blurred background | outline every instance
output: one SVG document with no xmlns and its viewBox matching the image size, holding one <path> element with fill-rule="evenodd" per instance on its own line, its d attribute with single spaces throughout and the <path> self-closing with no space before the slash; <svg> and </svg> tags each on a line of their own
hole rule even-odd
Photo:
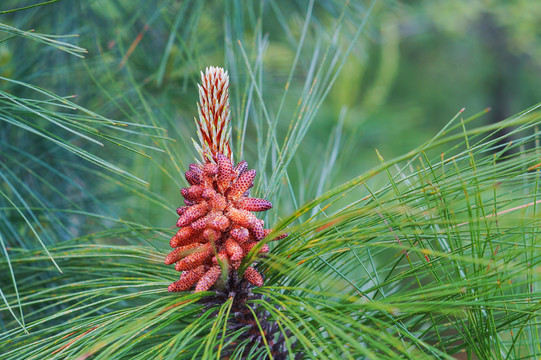
<svg viewBox="0 0 541 360">
<path fill-rule="evenodd" d="M 267 121 L 277 124 L 277 142 L 282 143 L 293 119 L 305 117 L 295 154 L 286 166 L 298 205 L 378 164 L 375 148 L 387 159 L 403 154 L 433 136 L 464 107 L 466 117 L 491 107 L 482 122 L 498 122 L 541 100 L 541 4 L 536 1 L 340 1 L 182 1 L 86 0 L 52 1 L 47 6 L 33 7 L 38 1 L 5 0 L 0 3 L 0 22 L 4 25 L 0 46 L 0 85 L 3 93 L 53 107 L 43 91 L 51 92 L 105 118 L 125 123 L 121 133 L 112 125 L 88 131 L 100 141 L 92 141 L 29 111 L 16 120 L 5 120 L 12 100 L 7 103 L 0 128 L 4 189 L 12 199 L 25 198 L 24 207 L 71 208 L 69 215 L 56 212 L 43 239 L 82 234 L 89 218 L 80 219 L 75 210 L 123 217 L 167 227 L 174 222 L 173 210 L 179 203 L 178 188 L 185 185 L 181 172 L 196 155 L 190 139 L 196 135 L 193 119 L 196 115 L 197 87 L 200 71 L 210 65 L 223 66 L 230 72 L 234 152 L 254 165 Z M 71 37 L 49 38 L 84 48 L 73 55 L 56 46 L 13 34 L 9 26 L 38 34 L 67 35 Z M 82 129 L 96 115 L 89 114 L 87 119 L 74 114 L 71 121 Z M 58 138 L 93 155 L 85 157 L 54 141 Z M 123 171 L 100 172 L 105 160 Z M 282 206 L 284 215 L 294 209 L 295 203 Z M 61 113 L 71 116 L 73 106 L 63 106 Z M 18 229 L 6 227 L 13 237 L 20 237 Z M 326 163 L 327 177 L 316 176 Z M 261 165 L 272 173 L 273 161 Z M 39 131 L 29 131 L 24 126 L 37 126 Z M 30 7 L 13 13 L 9 10 Z"/>
</svg>

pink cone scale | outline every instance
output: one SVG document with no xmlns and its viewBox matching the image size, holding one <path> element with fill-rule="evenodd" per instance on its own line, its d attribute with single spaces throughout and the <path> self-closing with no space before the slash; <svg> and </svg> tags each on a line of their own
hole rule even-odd
<svg viewBox="0 0 541 360">
<path fill-rule="evenodd" d="M 220 68 L 208 67 L 202 77 L 199 92 L 199 118 L 196 122 L 198 129 L 199 144 L 194 141 L 195 146 L 201 156 L 202 164 L 191 164 L 184 175 L 189 186 L 180 190 L 185 204 L 177 209 L 178 218 L 177 225 L 180 228 L 170 241 L 170 246 L 175 249 L 165 258 L 165 263 L 169 265 L 175 264 L 175 270 L 182 272 L 180 279 L 169 286 L 168 291 L 173 292 L 187 291 L 195 287 L 194 292 L 206 291 L 211 289 L 220 277 L 222 271 L 235 271 L 251 249 L 271 232 L 253 212 L 260 212 L 270 210 L 273 206 L 268 200 L 248 197 L 249 189 L 253 186 L 257 171 L 248 169 L 248 163 L 244 161 L 234 164 L 229 140 L 230 136 L 229 83 L 227 72 Z M 248 266 L 244 273 L 244 279 L 254 286 L 263 286 L 263 276 L 252 266 Z M 259 253 L 268 253 L 269 247 L 264 244 Z M 280 238 L 288 236 L 284 233 Z"/>
</svg>

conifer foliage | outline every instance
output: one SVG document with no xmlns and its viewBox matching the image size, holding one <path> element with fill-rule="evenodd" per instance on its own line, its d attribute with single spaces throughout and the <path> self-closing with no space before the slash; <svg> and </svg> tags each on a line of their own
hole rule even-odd
<svg viewBox="0 0 541 360">
<path fill-rule="evenodd" d="M 145 360 L 150 359 L 200 360 L 325 359 L 538 359 L 541 354 L 541 251 L 539 231 L 541 224 L 541 103 L 500 122 L 491 124 L 472 107 L 450 119 L 446 106 L 463 106 L 449 98 L 435 106 L 425 99 L 420 107 L 408 108 L 382 95 L 384 87 L 398 89 L 389 77 L 396 37 L 408 27 L 388 16 L 388 8 L 375 1 L 212 2 L 190 1 L 49 1 L 21 7 L 20 1 L 4 0 L 0 6 L 0 237 L 0 360 L 45 359 Z M 425 123 L 448 119 L 439 132 L 417 131 L 418 108 L 439 112 Z M 376 62 L 369 56 L 356 67 L 352 62 L 374 38 L 386 46 Z M 406 125 L 413 144 L 403 149 L 392 135 Z M 223 61 L 231 71 L 209 67 L 196 87 L 200 64 Z M 192 115 L 197 112 L 196 161 L 191 153 Z M 384 143 L 374 138 L 365 143 L 377 127 L 385 137 Z M 366 104 L 383 112 L 367 117 Z M 366 100 L 351 108 L 357 95 Z M 379 152 L 361 151 L 375 144 Z M 388 158 L 389 145 L 399 152 Z M 197 100 L 180 101 L 200 92 Z"/>
</svg>

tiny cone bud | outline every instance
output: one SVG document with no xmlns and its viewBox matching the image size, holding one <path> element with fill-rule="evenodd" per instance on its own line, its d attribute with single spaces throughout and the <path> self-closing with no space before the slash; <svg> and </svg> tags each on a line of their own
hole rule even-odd
<svg viewBox="0 0 541 360">
<path fill-rule="evenodd" d="M 198 282 L 200 278 L 204 275 L 206 271 L 206 266 L 202 265 L 192 270 L 183 272 L 179 280 L 169 285 L 168 290 L 170 292 L 176 292 L 185 291 L 189 289 Z"/>
<path fill-rule="evenodd" d="M 183 246 L 191 243 L 196 242 L 199 232 L 196 231 L 192 228 L 188 226 L 189 227 L 183 227 L 178 230 L 175 236 L 174 235 L 170 241 L 170 246 L 174 248 L 175 247 Z"/>
<path fill-rule="evenodd" d="M 195 290 L 195 292 L 199 292 L 208 290 L 216 282 L 219 277 L 221 273 L 221 268 L 218 266 L 213 266 L 205 273 L 197 283 Z"/>
<path fill-rule="evenodd" d="M 246 243 L 242 243 L 241 246 L 243 249 L 245 257 L 256 244 L 257 246 L 257 242 L 248 242 Z"/>
<path fill-rule="evenodd" d="M 281 240 L 285 238 L 289 235 L 288 233 L 284 233 L 280 235 L 271 240 L 272 241 L 276 241 Z"/>
<path fill-rule="evenodd" d="M 201 181 L 200 174 L 190 170 L 185 173 L 185 177 L 188 183 L 192 185 L 195 185 L 200 183 Z"/>
<path fill-rule="evenodd" d="M 220 231 L 210 228 L 208 228 L 203 231 L 203 235 L 202 236 L 203 238 L 206 242 L 213 243 L 220 239 L 222 233 Z"/>
<path fill-rule="evenodd" d="M 229 265 L 229 256 L 226 252 L 222 251 L 223 252 L 218 253 L 216 258 L 216 256 L 213 257 L 212 262 L 214 265 L 218 265 L 218 259 L 223 263 L 227 265 L 228 263 Z"/>
<path fill-rule="evenodd" d="M 249 211 L 259 212 L 264 211 L 266 211 L 272 208 L 272 203 L 269 201 L 264 199 L 252 198 L 243 197 L 237 201 L 237 206 L 242 209 Z"/>
<path fill-rule="evenodd" d="M 195 173 L 200 176 L 202 173 L 202 165 L 198 164 L 190 164 L 189 167 L 189 171 L 191 171 Z"/>
<path fill-rule="evenodd" d="M 225 210 L 227 206 L 227 201 L 224 196 L 220 195 L 221 194 L 216 194 L 214 197 L 209 200 L 209 204 L 214 210 L 221 211 Z"/>
<path fill-rule="evenodd" d="M 254 226 L 260 225 L 257 218 L 251 213 L 245 210 L 239 210 L 234 208 L 230 208 L 228 212 L 228 216 L 233 222 L 243 227 L 250 228 Z"/>
<path fill-rule="evenodd" d="M 216 215 L 212 213 L 210 213 L 192 222 L 191 227 L 196 230 L 201 230 L 205 229 L 207 225 Z"/>
<path fill-rule="evenodd" d="M 170 243 L 169 243 L 172 248 L 180 247 L 181 246 L 185 246 L 194 243 L 198 242 L 200 240 L 196 237 L 195 237 L 183 239 L 177 237 L 173 237 L 170 241 Z"/>
<path fill-rule="evenodd" d="M 284 233 L 270 240 L 272 241 L 276 241 L 281 240 L 285 238 L 290 234 L 287 233 Z M 264 229 L 264 235 L 265 237 L 269 235 L 272 231 L 272 229 Z"/>
<path fill-rule="evenodd" d="M 174 237 L 177 237 L 181 239 L 186 239 L 192 237 L 198 233 L 197 231 L 196 231 L 192 228 L 188 226 L 184 227 L 182 227 L 179 229 Z"/>
<path fill-rule="evenodd" d="M 241 174 L 234 184 L 231 187 L 228 194 L 228 199 L 236 200 L 240 197 L 249 189 L 253 186 L 253 181 L 256 175 L 256 171 L 252 169 Z"/>
<path fill-rule="evenodd" d="M 185 198 L 191 201 L 199 201 L 201 200 L 201 196 L 204 189 L 202 186 L 198 185 L 192 185 L 191 187 L 187 188 L 182 188 L 181 191 L 181 195 Z"/>
<path fill-rule="evenodd" d="M 263 279 L 261 275 L 252 267 L 248 267 L 245 271 L 243 277 L 251 284 L 259 287 L 263 285 Z"/>
<path fill-rule="evenodd" d="M 262 240 L 265 236 L 265 232 L 262 224 L 258 221 L 254 223 L 251 228 L 252 234 L 253 234 L 255 239 L 258 241 Z"/>
<path fill-rule="evenodd" d="M 231 175 L 233 171 L 233 165 L 230 159 L 223 155 L 219 153 L 217 157 L 218 168 L 219 166 L 217 177 L 217 182 L 219 190 L 223 193 L 229 187 L 231 180 Z"/>
<path fill-rule="evenodd" d="M 169 265 L 174 263 L 178 261 L 184 257 L 194 252 L 197 248 L 201 246 L 201 244 L 197 243 L 193 243 L 195 244 L 191 244 L 181 247 L 179 247 L 174 250 L 166 256 L 165 260 L 165 264 Z"/>
<path fill-rule="evenodd" d="M 230 224 L 230 220 L 225 216 L 221 215 L 218 215 L 209 222 L 208 225 L 215 230 L 224 231 L 228 228 Z"/>
<path fill-rule="evenodd" d="M 257 242 L 251 242 L 247 243 L 241 244 L 242 250 L 243 248 L 244 256 L 245 256 L 251 251 L 253 247 L 254 247 L 259 243 Z M 264 244 L 260 250 L 259 249 L 259 253 L 268 253 L 270 249 L 268 245 L 269 244 Z"/>
<path fill-rule="evenodd" d="M 182 188 L 180 189 L 181 195 L 182 196 L 186 199 L 191 200 L 189 195 L 188 192 L 188 188 Z M 195 198 L 194 200 L 196 200 Z"/>
<path fill-rule="evenodd" d="M 236 240 L 241 243 L 243 243 L 249 240 L 249 232 L 247 228 L 236 226 L 238 227 L 233 228 L 230 233 L 232 237 Z"/>
<path fill-rule="evenodd" d="M 270 250 L 270 248 L 268 244 L 264 244 L 261 248 L 259 252 L 260 253 L 265 254 L 269 252 Z"/>
<path fill-rule="evenodd" d="M 232 238 L 228 238 L 225 243 L 227 253 L 228 253 L 232 261 L 236 261 L 242 259 L 244 254 L 243 255 L 243 250 L 241 246 Z"/>
<path fill-rule="evenodd" d="M 184 202 L 187 207 L 190 207 L 196 204 L 196 202 L 186 199 L 184 199 Z"/>
<path fill-rule="evenodd" d="M 203 174 L 206 176 L 211 177 L 217 174 L 219 169 L 218 165 L 217 165 L 213 163 L 206 163 L 203 167 Z"/>
<path fill-rule="evenodd" d="M 177 263 L 176 262 L 175 269 L 178 271 L 184 271 L 193 269 L 203 264 L 212 254 L 212 249 L 205 249 L 201 247 L 202 250 L 189 255 L 184 258 Z M 203 245 L 209 245 L 208 243 Z"/>
<path fill-rule="evenodd" d="M 177 226 L 180 227 L 186 226 L 196 219 L 197 219 L 207 214 L 208 208 L 208 204 L 205 202 L 203 202 L 192 206 L 182 214 L 179 218 L 177 222 Z"/>
<path fill-rule="evenodd" d="M 234 171 L 239 175 L 240 175 L 245 172 L 248 168 L 248 164 L 246 161 L 242 160 L 235 166 Z"/>
<path fill-rule="evenodd" d="M 187 206 L 183 206 L 178 208 L 177 209 L 176 211 L 179 216 L 183 214 L 188 208 Z"/>
<path fill-rule="evenodd" d="M 208 187 L 202 192 L 202 197 L 205 199 L 212 199 L 217 196 L 217 192 L 212 188 Z"/>
</svg>

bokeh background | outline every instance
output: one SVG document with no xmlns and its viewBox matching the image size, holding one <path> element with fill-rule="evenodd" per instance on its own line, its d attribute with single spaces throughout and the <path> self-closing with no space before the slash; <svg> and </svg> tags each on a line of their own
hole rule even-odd
<svg viewBox="0 0 541 360">
<path fill-rule="evenodd" d="M 390 158 L 409 150 L 438 130 L 464 106 L 470 114 L 488 107 L 493 110 L 485 118 L 486 122 L 500 121 L 536 103 L 541 96 L 539 81 L 541 73 L 541 4 L 527 0 L 503 1 L 453 1 L 377 1 L 363 30 L 345 61 L 342 70 L 315 116 L 314 124 L 300 150 L 305 157 L 327 142 L 328 135 L 343 115 L 344 142 L 352 156 L 345 171 L 369 167 L 375 160 L 374 147 Z M 196 84 L 200 71 L 209 65 L 225 66 L 233 76 L 233 83 L 237 88 L 249 75 L 242 59 L 233 64 L 228 52 L 239 53 L 238 40 L 249 50 L 259 36 L 264 36 L 263 65 L 264 96 L 270 111 L 275 113 L 294 59 L 309 1 L 269 1 L 253 2 L 231 1 L 147 1 L 69 0 L 19 12 L 2 14 L 2 21 L 13 26 L 42 33 L 79 35 L 70 41 L 88 50 L 84 60 L 19 37 L 0 43 L 0 75 L 29 82 L 63 95 L 78 95 L 76 103 L 115 119 L 126 119 L 113 100 L 121 97 L 135 108 L 128 116 L 133 119 L 141 106 L 132 87 L 136 84 L 152 101 L 153 111 L 171 118 L 170 125 L 194 134 L 192 119 L 195 114 Z M 313 17 L 291 86 L 302 86 L 316 50 L 323 53 L 325 44 L 333 34 L 333 24 L 341 15 L 345 1 L 314 1 Z M 370 2 L 354 2 L 345 16 L 344 28 L 331 45 L 344 52 L 351 43 L 357 26 Z M 0 11 L 31 5 L 36 1 L 5 0 Z M 293 95 L 282 114 L 286 119 L 295 101 Z M 232 97 L 234 113 L 237 117 L 241 98 Z M 257 23 L 257 14 L 265 13 L 263 23 Z M 242 85 L 234 95 L 242 95 Z"/>
<path fill-rule="evenodd" d="M 0 126 L 4 170 L 29 206 L 46 204 L 50 207 L 78 209 L 147 221 L 158 226 L 169 226 L 173 220 L 168 216 L 178 200 L 178 188 L 183 186 L 181 171 L 196 156 L 190 139 L 195 136 L 197 89 L 200 71 L 209 65 L 224 66 L 231 74 L 231 95 L 233 142 L 236 154 L 254 163 L 258 156 L 258 143 L 262 143 L 265 122 L 270 118 L 278 128 L 278 142 L 282 142 L 293 119 L 304 117 L 308 125 L 287 168 L 298 205 L 380 163 L 375 150 L 387 159 L 406 153 L 434 135 L 464 107 L 466 117 L 490 108 L 481 121 L 487 123 L 501 121 L 541 100 L 541 4 L 535 1 L 339 1 L 203 1 L 69 0 L 14 12 L 8 10 L 35 5 L 35 1 L 4 0 L 0 6 L 0 21 L 9 26 L 38 33 L 70 37 L 50 38 L 87 49 L 74 55 L 4 30 L 0 44 L 0 73 L 2 90 L 17 97 L 46 101 L 42 92 L 16 82 L 30 84 L 63 97 L 107 119 L 134 124 L 120 134 L 125 146 L 137 149 L 138 154 L 106 142 L 103 147 L 39 117 L 27 120 L 46 134 L 54 134 L 142 180 L 132 185 L 113 181 L 116 175 L 99 171 L 104 163 L 80 156 L 42 136 L 5 121 Z M 59 233 L 66 237 L 84 234 L 83 224 L 90 220 L 58 213 L 60 230 L 54 223 L 49 231 L 51 244 Z M 143 183 L 149 194 L 163 194 L 163 199 L 129 197 Z M 332 166 L 322 178 L 319 159 Z M 178 155 L 174 158 L 161 151 L 166 145 Z M 293 211 L 295 203 L 283 208 L 283 215 Z M 273 162 L 267 162 L 265 171 L 272 174 Z M 17 238 L 16 228 L 7 230 Z"/>
<path fill-rule="evenodd" d="M 169 226 L 172 220 L 163 211 L 171 212 L 183 182 L 181 171 L 196 156 L 190 139 L 194 136 L 199 72 L 209 65 L 223 66 L 230 72 L 233 142 L 236 154 L 253 163 L 258 158 L 258 145 L 264 137 L 264 123 L 270 119 L 277 124 L 279 142 L 283 141 L 293 118 L 304 117 L 307 125 L 287 168 L 298 205 L 380 163 L 375 150 L 387 159 L 406 153 L 438 132 L 463 107 L 467 116 L 490 109 L 481 119 L 486 124 L 503 120 L 541 100 L 541 4 L 535 1 L 328 1 L 152 1 L 118 0 L 58 1 L 35 8 L 36 1 L 5 0 L 0 5 L 1 23 L 38 34 L 69 35 L 49 38 L 80 47 L 74 55 L 44 43 L 13 34 L 4 28 L 0 46 L 0 73 L 2 90 L 20 98 L 48 102 L 42 91 L 50 91 L 102 117 L 130 124 L 121 135 L 123 145 L 137 150 L 137 154 L 110 142 L 101 146 L 40 117 L 25 120 L 40 130 L 36 133 L 3 120 L 0 130 L 5 179 L 31 205 L 78 209 L 148 221 L 159 226 Z M 100 172 L 104 162 L 83 157 L 52 141 L 42 134 L 55 135 L 138 178 L 134 186 L 114 180 L 115 174 Z M 54 214 L 60 221 L 49 230 L 51 244 L 56 236 L 84 235 L 83 221 L 74 214 Z M 140 184 L 152 194 L 163 194 L 163 199 L 130 197 Z M 319 176 L 322 162 L 316 159 L 327 159 L 332 166 L 325 177 Z M 177 154 L 174 158 L 163 152 L 164 145 Z M 272 174 L 273 162 L 267 162 L 263 170 Z M 294 210 L 294 204 L 283 207 L 283 215 Z M 10 9 L 31 7 L 14 13 Z M 17 238 L 16 228 L 7 230 Z M 72 113 L 69 106 L 64 108 L 66 114 Z"/>
</svg>

